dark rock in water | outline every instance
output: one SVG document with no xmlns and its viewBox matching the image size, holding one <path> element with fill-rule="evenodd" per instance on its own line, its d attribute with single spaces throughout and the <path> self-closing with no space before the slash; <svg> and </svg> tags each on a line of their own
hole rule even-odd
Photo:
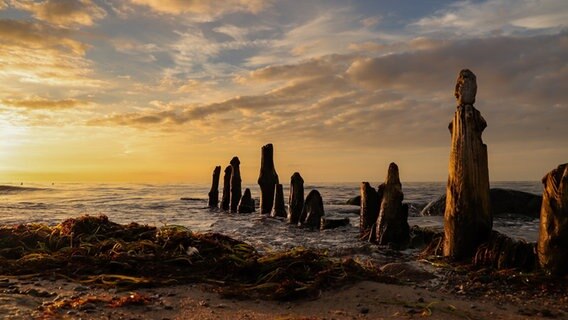
<svg viewBox="0 0 568 320">
<path fill-rule="evenodd" d="M 568 163 L 559 166 L 547 174 L 542 180 L 544 186 L 543 199 L 540 218 L 540 230 L 538 244 L 538 255 L 540 266 L 546 271 L 555 275 L 562 276 L 568 274 Z"/>
<path fill-rule="evenodd" d="M 360 188 L 360 194 L 361 192 L 360 201 L 361 205 L 360 212 L 360 227 L 359 227 L 361 235 L 365 234 L 369 230 L 372 225 L 376 223 L 379 213 L 379 200 L 377 192 L 368 182 L 362 182 Z"/>
<path fill-rule="evenodd" d="M 284 199 L 283 188 L 282 184 L 276 184 L 275 186 L 274 201 L 274 205 L 271 214 L 271 216 L 276 217 L 281 217 L 285 218 L 287 217 L 287 213 L 285 207 Z"/>
<path fill-rule="evenodd" d="M 289 195 L 289 203 L 288 222 L 291 224 L 298 225 L 302 212 L 304 204 L 304 180 L 298 172 L 296 172 L 292 175 L 291 179 Z"/>
<path fill-rule="evenodd" d="M 260 214 L 270 214 L 273 206 L 275 187 L 279 182 L 278 174 L 276 172 L 274 164 L 273 155 L 273 144 L 267 144 L 261 148 L 261 163 L 260 174 L 258 179 L 258 183 L 261 189 L 260 210 Z"/>
<path fill-rule="evenodd" d="M 349 225 L 350 220 L 346 217 L 342 218 L 338 218 L 322 217 L 321 220 L 321 230 L 338 228 L 339 227 L 345 226 Z"/>
<path fill-rule="evenodd" d="M 240 160 L 235 156 L 230 162 L 232 170 L 231 174 L 230 187 L 230 206 L 231 212 L 237 212 L 238 207 L 242 194 L 242 189 L 241 182 L 242 182 L 240 174 Z"/>
<path fill-rule="evenodd" d="M 238 213 L 251 213 L 255 211 L 255 202 L 251 195 L 251 192 L 249 188 L 246 188 L 238 206 Z"/>
<path fill-rule="evenodd" d="M 376 235 L 377 244 L 384 245 L 390 244 L 396 247 L 403 247 L 408 244 L 410 235 L 410 229 L 408 223 L 408 206 L 402 203 L 404 197 L 402 191 L 402 186 L 399 177 L 399 173 L 398 166 L 394 163 L 390 163 L 387 176 L 385 183 L 379 189 L 378 194 L 381 200 L 379 214 L 377 222 Z"/>
<path fill-rule="evenodd" d="M 225 210 L 229 210 L 230 208 L 230 190 L 231 186 L 230 184 L 231 178 L 232 168 L 230 165 L 225 168 L 224 173 L 223 188 L 223 192 L 221 204 L 221 209 Z"/>
<path fill-rule="evenodd" d="M 314 229 L 320 230 L 321 226 L 321 218 L 325 215 L 324 211 L 323 200 L 318 190 L 312 190 L 306 198 L 300 219 L 300 225 L 303 226 L 308 227 L 313 230 Z"/>
<path fill-rule="evenodd" d="M 208 194 L 209 199 L 208 202 L 208 206 L 212 208 L 216 208 L 218 206 L 219 200 L 219 182 L 220 176 L 221 166 L 216 166 L 213 172 L 212 179 L 212 185 L 210 190 Z"/>
<path fill-rule="evenodd" d="M 347 200 L 346 203 L 348 205 L 360 206 L 361 204 L 361 196 L 359 195 L 354 197 L 353 197 Z"/>
<path fill-rule="evenodd" d="M 531 193 L 510 189 L 490 188 L 491 210 L 492 214 L 495 215 L 510 213 L 523 215 L 535 218 L 539 217 L 542 200 L 542 196 L 536 195 Z M 443 215 L 445 210 L 446 195 L 442 195 L 442 196 L 428 204 L 421 212 L 421 216 L 436 216 Z"/>
</svg>

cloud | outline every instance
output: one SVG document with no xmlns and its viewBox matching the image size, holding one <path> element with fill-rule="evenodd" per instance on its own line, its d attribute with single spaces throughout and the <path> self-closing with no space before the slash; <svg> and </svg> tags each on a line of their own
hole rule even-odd
<svg viewBox="0 0 568 320">
<path fill-rule="evenodd" d="M 158 13 L 173 14 L 177 15 L 182 14 L 192 14 L 204 17 L 217 17 L 227 13 L 238 12 L 246 12 L 257 13 L 263 10 L 267 4 L 267 0 L 221 0 L 211 1 L 189 0 L 129 0 L 134 4 L 145 6 Z"/>
<path fill-rule="evenodd" d="M 48 22 L 51 24 L 63 27 L 78 26 L 92 26 L 96 20 L 100 20 L 106 16 L 106 11 L 90 0 L 47 0 L 39 2 L 24 0 L 17 0 L 12 2 L 15 7 L 19 9 L 31 12 L 36 19 Z"/>
<path fill-rule="evenodd" d="M 0 48 L 0 60 L 2 64 L 0 71 L 0 78 L 6 82 L 39 83 L 43 85 L 66 85 L 72 87 L 80 87 L 99 86 L 101 82 L 89 78 L 92 72 L 90 61 L 84 58 L 88 46 L 72 38 L 69 30 L 55 28 L 38 22 L 20 21 L 5 19 L 0 19 L 0 37 L 2 41 Z"/>
<path fill-rule="evenodd" d="M 4 99 L 0 100 L 0 104 L 2 104 L 8 107 L 16 108 L 20 108 L 30 110 L 49 110 L 70 109 L 90 104 L 88 102 L 75 99 L 71 98 L 67 99 L 54 100 L 36 96 L 27 98 L 23 99 Z"/>
<path fill-rule="evenodd" d="M 546 1 L 532 0 L 490 0 L 482 2 L 465 1 L 452 4 L 437 12 L 432 16 L 422 18 L 413 24 L 425 33 L 434 33 L 443 32 L 470 37 L 495 33 L 510 34 L 516 31 L 550 29 L 557 31 L 567 27 L 568 23 L 565 17 L 568 16 L 568 7 L 564 0 L 550 0 Z"/>
</svg>

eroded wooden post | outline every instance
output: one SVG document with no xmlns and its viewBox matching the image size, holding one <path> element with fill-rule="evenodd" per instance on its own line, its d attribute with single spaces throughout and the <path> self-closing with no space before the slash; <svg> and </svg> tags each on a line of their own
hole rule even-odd
<svg viewBox="0 0 568 320">
<path fill-rule="evenodd" d="M 473 105 L 477 90 L 476 77 L 468 68 L 460 71 L 455 90 L 458 106 L 453 119 L 449 126 L 452 138 L 449 165 L 449 173 L 446 192 L 446 203 L 444 219 L 444 255 L 458 260 L 472 257 L 477 247 L 482 243 L 488 240 L 491 233 L 493 220 L 490 209 L 489 180 L 487 149 L 480 136 L 487 125 L 480 113 Z"/>
<path fill-rule="evenodd" d="M 251 213 L 255 211 L 255 202 L 253 198 L 252 197 L 251 192 L 249 188 L 246 188 L 245 190 L 238 206 L 238 213 Z"/>
<path fill-rule="evenodd" d="M 267 144 L 261 148 L 261 163 L 260 174 L 258 179 L 258 183 L 260 187 L 261 191 L 260 206 L 260 214 L 270 214 L 273 206 L 275 187 L 279 182 L 278 176 L 275 169 L 274 165 L 273 154 L 273 144 Z"/>
<path fill-rule="evenodd" d="M 547 174 L 542 181 L 544 185 L 543 198 L 541 209 L 539 238 L 537 247 L 539 264 L 541 268 L 550 273 L 557 275 L 564 275 L 568 274 L 568 164 L 562 164 Z"/>
<path fill-rule="evenodd" d="M 223 191 L 221 205 L 221 209 L 225 210 L 229 210 L 230 208 L 230 184 L 232 169 L 230 165 L 225 168 L 224 172 L 223 185 Z"/>
<path fill-rule="evenodd" d="M 237 212 L 238 207 L 242 194 L 241 180 L 240 171 L 240 161 L 237 157 L 233 157 L 230 163 L 232 169 L 230 183 L 230 208 L 231 212 Z"/>
<path fill-rule="evenodd" d="M 284 200 L 283 188 L 282 184 L 276 184 L 275 187 L 275 192 L 274 205 L 271 214 L 271 216 L 276 217 L 281 217 L 286 218 L 287 216 Z"/>
<path fill-rule="evenodd" d="M 298 172 L 295 172 L 291 178 L 289 194 L 289 203 L 288 222 L 291 224 L 298 225 L 302 211 L 304 204 L 304 180 Z"/>
<path fill-rule="evenodd" d="M 367 182 L 362 182 L 360 188 L 361 197 L 360 212 L 360 234 L 363 235 L 367 234 L 371 228 L 373 224 L 377 222 L 379 211 L 379 200 L 377 195 L 377 191 Z"/>
<path fill-rule="evenodd" d="M 325 215 L 323 203 L 323 200 L 318 190 L 312 190 L 307 196 L 305 200 L 304 205 L 300 219 L 300 224 L 313 230 L 315 229 L 319 230 L 321 227 L 321 218 Z"/>
<path fill-rule="evenodd" d="M 219 182 L 220 176 L 221 166 L 216 166 L 213 172 L 212 179 L 212 185 L 210 190 L 208 194 L 209 199 L 208 202 L 208 206 L 212 208 L 216 208 L 218 206 L 219 202 Z"/>
<path fill-rule="evenodd" d="M 390 163 L 388 170 L 387 177 L 384 184 L 382 184 L 382 196 L 380 202 L 380 207 L 376 231 L 376 242 L 381 245 L 392 244 L 399 247 L 407 246 L 409 240 L 410 230 L 408 223 L 408 206 L 402 203 L 404 198 L 401 185 L 398 166 L 394 163 Z"/>
</svg>

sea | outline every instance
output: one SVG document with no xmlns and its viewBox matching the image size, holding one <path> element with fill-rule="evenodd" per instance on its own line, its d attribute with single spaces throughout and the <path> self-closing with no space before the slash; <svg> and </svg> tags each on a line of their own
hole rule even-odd
<svg viewBox="0 0 568 320">
<path fill-rule="evenodd" d="M 305 185 L 305 195 L 314 188 L 321 193 L 324 203 L 325 215 L 329 217 L 348 217 L 351 224 L 339 228 L 320 231 L 312 231 L 287 224 L 283 219 L 273 218 L 258 213 L 260 190 L 258 185 L 243 185 L 243 189 L 250 188 L 257 207 L 257 213 L 247 214 L 231 214 L 218 209 L 207 208 L 209 185 L 203 184 L 104 184 L 82 183 L 35 183 L 13 184 L 0 184 L 0 225 L 13 225 L 25 223 L 43 223 L 54 225 L 67 219 L 83 215 L 107 215 L 111 221 L 123 224 L 134 222 L 156 226 L 179 225 L 184 226 L 195 232 L 218 232 L 246 242 L 265 252 L 287 249 L 298 246 L 326 250 L 340 254 L 360 250 L 363 245 L 358 239 L 359 207 L 346 204 L 347 200 L 360 194 L 359 183 L 332 183 Z M 443 216 L 421 216 L 420 211 L 427 204 L 445 193 L 445 182 L 403 182 L 404 201 L 410 205 L 409 224 L 443 229 Z M 512 237 L 532 242 L 537 240 L 539 219 L 530 218 L 512 213 L 495 217 L 493 228 Z M 523 182 L 492 182 L 491 187 L 512 189 L 542 195 L 542 182 Z M 288 196 L 288 187 L 284 186 L 285 200 Z"/>
</svg>

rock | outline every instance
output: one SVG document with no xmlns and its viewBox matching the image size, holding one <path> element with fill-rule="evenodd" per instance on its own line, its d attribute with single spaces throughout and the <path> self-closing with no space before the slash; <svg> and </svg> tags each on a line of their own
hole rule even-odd
<svg viewBox="0 0 568 320">
<path fill-rule="evenodd" d="M 274 201 L 273 208 L 271 214 L 272 217 L 281 217 L 285 218 L 287 217 L 287 213 L 285 207 L 284 199 L 283 188 L 282 184 L 276 184 L 275 186 Z"/>
<path fill-rule="evenodd" d="M 251 195 L 251 192 L 249 188 L 246 188 L 238 206 L 238 213 L 251 213 L 255 211 L 255 202 Z"/>
<path fill-rule="evenodd" d="M 291 224 L 298 225 L 302 212 L 304 204 L 304 180 L 298 172 L 295 172 L 291 178 L 289 196 L 289 203 L 288 222 Z"/>
<path fill-rule="evenodd" d="M 353 197 L 347 200 L 346 203 L 348 205 L 360 206 L 361 204 L 361 196 L 359 195 L 354 197 Z"/>
<path fill-rule="evenodd" d="M 321 230 L 338 228 L 341 227 L 349 225 L 350 221 L 347 217 L 340 218 L 322 217 L 321 220 Z"/>
<path fill-rule="evenodd" d="M 300 219 L 300 225 L 310 228 L 312 230 L 317 229 L 318 231 L 321 227 L 321 218 L 325 215 L 322 197 L 318 190 L 312 190 L 306 198 Z"/>
<path fill-rule="evenodd" d="M 402 186 L 399 177 L 399 173 L 398 166 L 394 163 L 390 163 L 386 180 L 379 189 L 378 194 L 380 197 L 380 209 L 377 222 L 376 236 L 376 240 L 379 245 L 385 245 L 390 244 L 396 247 L 403 247 L 408 244 L 410 236 L 410 229 L 408 223 L 408 206 L 402 203 L 404 197 L 402 191 Z"/>
<path fill-rule="evenodd" d="M 379 200 L 377 192 L 374 188 L 372 188 L 368 182 L 362 182 L 360 188 L 360 202 L 361 206 L 360 211 L 360 234 L 362 235 L 368 232 L 372 225 L 376 223 L 378 218 L 379 212 Z"/>
<path fill-rule="evenodd" d="M 208 206 L 212 208 L 216 208 L 218 206 L 219 200 L 219 183 L 221 167 L 220 166 L 216 166 L 213 172 L 212 179 L 212 185 L 210 190 L 208 194 L 209 199 L 208 202 Z"/>
<path fill-rule="evenodd" d="M 480 244 L 487 241 L 491 233 L 493 221 L 490 208 L 489 181 L 487 147 L 483 142 L 481 136 L 487 124 L 479 112 L 473 105 L 477 88 L 475 75 L 470 71 L 465 69 L 460 72 L 456 86 L 456 96 L 459 104 L 455 113 L 454 118 L 449 127 L 452 139 L 449 166 L 449 174 L 446 191 L 446 207 L 444 217 L 444 241 L 443 250 L 445 256 L 458 260 L 471 258 Z"/>
<path fill-rule="evenodd" d="M 260 210 L 260 214 L 270 214 L 273 206 L 275 187 L 279 182 L 278 176 L 275 169 L 273 157 L 273 144 L 267 144 L 261 148 L 261 163 L 260 174 L 258 179 L 258 183 L 261 189 Z"/>
<path fill-rule="evenodd" d="M 232 169 L 230 183 L 230 208 L 231 212 L 237 212 L 238 207 L 242 194 L 241 180 L 240 171 L 240 163 L 239 159 L 235 155 L 232 159 L 230 163 Z"/>
<path fill-rule="evenodd" d="M 381 267 L 380 269 L 383 274 L 388 276 L 392 276 L 398 279 L 409 282 L 421 282 L 429 280 L 436 278 L 434 274 L 427 271 L 417 266 L 412 265 L 411 263 L 399 262 L 392 262 L 394 263 L 389 263 Z"/>
<path fill-rule="evenodd" d="M 490 191 L 491 213 L 493 216 L 503 214 L 518 214 L 534 218 L 538 218 L 540 215 L 540 209 L 542 201 L 542 196 L 537 195 L 530 193 L 511 189 L 491 188 Z M 446 195 L 443 195 L 429 203 L 420 213 L 423 216 L 438 216 L 444 214 L 446 201 Z"/>
<path fill-rule="evenodd" d="M 232 167 L 230 165 L 225 168 L 224 173 L 223 195 L 222 196 L 221 209 L 225 210 L 229 210 L 230 208 L 230 183 L 232 171 Z"/>
<path fill-rule="evenodd" d="M 555 169 L 548 173 L 542 180 L 544 185 L 543 198 L 540 219 L 540 230 L 538 244 L 538 257 L 539 263 L 542 269 L 552 274 L 560 276 L 568 274 L 568 163 L 560 165 Z"/>
</svg>

